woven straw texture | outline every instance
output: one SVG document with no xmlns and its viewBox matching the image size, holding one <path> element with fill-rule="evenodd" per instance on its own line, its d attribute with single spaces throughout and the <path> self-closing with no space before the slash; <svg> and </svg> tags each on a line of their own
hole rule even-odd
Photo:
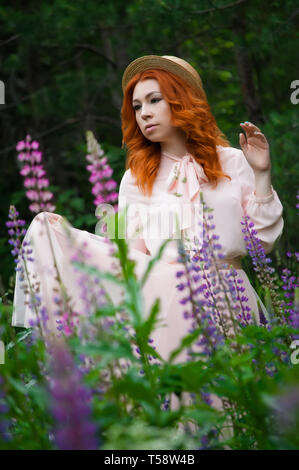
<svg viewBox="0 0 299 470">
<path fill-rule="evenodd" d="M 197 72 L 189 63 L 182 59 L 174 56 L 165 56 L 147 55 L 136 59 L 127 66 L 122 77 L 122 88 L 124 92 L 127 85 L 132 78 L 137 74 L 146 70 L 153 68 L 165 70 L 177 75 L 186 81 L 197 90 L 198 90 L 205 96 L 201 79 Z"/>
</svg>

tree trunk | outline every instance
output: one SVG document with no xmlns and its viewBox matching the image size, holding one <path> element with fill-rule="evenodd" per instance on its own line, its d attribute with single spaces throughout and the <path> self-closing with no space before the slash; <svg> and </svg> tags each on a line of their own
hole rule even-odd
<svg viewBox="0 0 299 470">
<path fill-rule="evenodd" d="M 240 82 L 245 105 L 248 115 L 248 120 L 255 124 L 263 124 L 265 121 L 261 106 L 260 100 L 256 90 L 253 73 L 254 67 L 247 48 L 245 36 L 246 32 L 245 19 L 245 10 L 241 9 L 237 14 L 233 16 L 231 26 L 235 36 L 235 54 Z"/>
</svg>

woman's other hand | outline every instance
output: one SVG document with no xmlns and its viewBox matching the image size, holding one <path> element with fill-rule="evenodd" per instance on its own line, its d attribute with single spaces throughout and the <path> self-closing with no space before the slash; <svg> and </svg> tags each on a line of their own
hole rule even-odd
<svg viewBox="0 0 299 470">
<path fill-rule="evenodd" d="M 241 123 L 240 125 L 245 132 L 246 136 L 243 134 L 239 134 L 239 142 L 242 150 L 250 166 L 251 166 L 255 173 L 265 172 L 270 171 L 271 167 L 271 162 L 270 155 L 269 144 L 266 138 L 259 128 L 250 122 L 246 121 L 245 123 Z"/>
</svg>

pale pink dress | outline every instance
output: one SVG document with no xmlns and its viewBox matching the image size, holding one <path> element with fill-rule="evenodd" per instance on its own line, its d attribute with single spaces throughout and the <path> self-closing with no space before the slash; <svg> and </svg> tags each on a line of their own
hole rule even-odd
<svg viewBox="0 0 299 470">
<path fill-rule="evenodd" d="M 202 220 L 203 213 L 199 193 L 202 191 L 206 206 L 213 209 L 213 221 L 225 259 L 221 262 L 230 261 L 237 269 L 238 275 L 244 282 L 245 294 L 249 299 L 249 305 L 258 318 L 257 294 L 241 266 L 240 260 L 247 253 L 241 225 L 242 215 L 247 214 L 253 222 L 265 249 L 268 254 L 282 233 L 284 224 L 282 216 L 283 208 L 276 191 L 272 188 L 272 193 L 265 197 L 255 197 L 254 174 L 242 151 L 235 148 L 216 146 L 223 171 L 231 176 L 232 180 L 222 179 L 214 191 L 209 183 L 202 168 L 189 153 L 182 158 L 162 152 L 160 166 L 151 197 L 145 197 L 138 188 L 130 169 L 125 172 L 121 181 L 119 192 L 119 211 L 126 207 L 134 209 L 128 214 L 126 235 L 129 242 L 130 255 L 136 262 L 136 273 L 139 280 L 150 259 L 155 256 L 162 241 L 174 235 L 175 229 L 168 214 L 178 214 L 178 232 L 184 240 L 188 249 L 194 247 L 193 235 L 197 232 L 200 248 L 201 232 L 196 230 L 197 224 Z M 91 256 L 88 262 L 103 271 L 116 272 L 112 265 L 113 260 L 109 254 L 109 247 L 101 236 L 67 225 L 72 242 L 70 243 L 63 226 L 58 222 L 53 224 L 48 221 L 47 213 L 42 213 L 33 218 L 24 240 L 31 240 L 34 246 L 33 253 L 35 263 L 28 263 L 30 277 L 40 283 L 40 294 L 49 312 L 51 329 L 55 329 L 55 313 L 57 306 L 53 300 L 53 287 L 57 286 L 52 258 L 54 252 L 60 276 L 67 289 L 75 310 L 84 312 L 84 302 L 80 297 L 81 291 L 78 285 L 78 275 L 68 260 L 74 249 L 87 242 L 86 249 Z M 176 272 L 182 269 L 182 264 L 177 263 L 177 241 L 174 239 L 168 244 L 161 260 L 156 264 L 143 289 L 144 303 L 144 314 L 148 315 L 150 309 L 156 298 L 160 298 L 161 308 L 159 317 L 162 322 L 152 335 L 157 350 L 164 359 L 179 345 L 182 338 L 190 328 L 192 321 L 183 317 L 184 306 L 178 303 L 184 294 L 175 288 L 180 280 L 176 278 Z M 25 303 L 30 297 L 21 290 L 22 283 L 17 274 L 16 279 L 12 325 L 28 327 L 30 319 L 35 319 L 35 314 Z M 103 283 L 115 304 L 121 301 L 123 294 L 122 289 L 106 279 Z M 187 351 L 183 351 L 175 362 L 187 359 Z M 171 222 L 161 232 L 157 231 L 166 220 Z M 134 230 L 139 227 L 139 238 L 134 238 Z M 39 220 L 45 220 L 45 225 L 41 224 Z M 47 232 L 52 240 L 50 244 Z M 266 317 L 267 312 L 262 304 Z M 161 220 L 157 215 L 162 214 Z"/>
</svg>

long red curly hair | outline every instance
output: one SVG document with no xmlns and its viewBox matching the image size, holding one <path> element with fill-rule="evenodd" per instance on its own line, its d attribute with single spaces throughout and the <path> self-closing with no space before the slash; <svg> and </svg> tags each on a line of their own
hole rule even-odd
<svg viewBox="0 0 299 470">
<path fill-rule="evenodd" d="M 216 145 L 220 145 L 226 147 L 231 145 L 218 127 L 205 95 L 191 86 L 178 76 L 170 72 L 158 69 L 151 69 L 135 75 L 128 84 L 125 90 L 121 112 L 123 140 L 123 146 L 127 146 L 126 169 L 130 168 L 133 176 L 135 176 L 139 189 L 145 194 L 151 195 L 154 182 L 158 171 L 161 158 L 161 150 L 160 143 L 148 140 L 142 133 L 136 121 L 132 100 L 133 92 L 137 82 L 147 79 L 157 79 L 164 98 L 170 105 L 173 125 L 182 129 L 186 136 L 186 143 L 187 149 L 202 166 L 207 177 L 212 184 L 213 189 L 217 187 L 218 179 L 225 177 L 231 179 L 229 175 L 223 173 L 217 152 Z"/>
</svg>

